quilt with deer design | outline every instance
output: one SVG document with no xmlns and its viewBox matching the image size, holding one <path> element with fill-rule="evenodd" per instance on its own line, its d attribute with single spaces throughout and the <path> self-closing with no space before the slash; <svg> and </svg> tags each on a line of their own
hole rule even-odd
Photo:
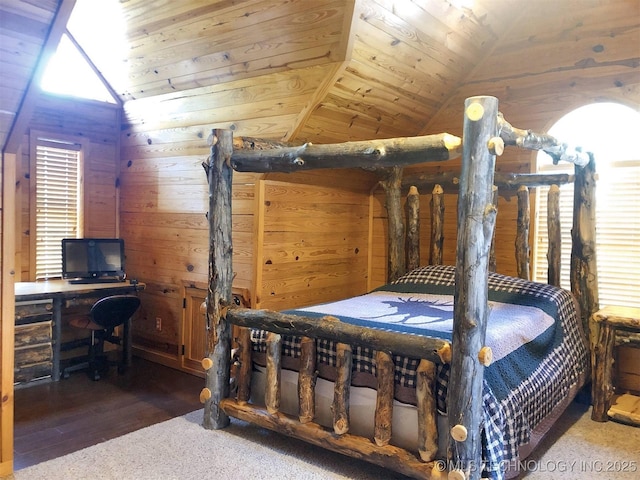
<svg viewBox="0 0 640 480">
<path fill-rule="evenodd" d="M 489 313 L 485 345 L 492 347 L 494 362 L 485 369 L 483 385 L 483 459 L 485 463 L 485 474 L 492 478 L 502 478 L 505 462 L 518 461 L 518 447 L 529 442 L 532 430 L 572 391 L 583 381 L 588 363 L 586 344 L 575 302 L 571 294 L 563 289 L 506 276 L 489 273 Z M 399 331 L 411 335 L 422 335 L 451 340 L 453 328 L 453 297 L 455 268 L 450 266 L 427 266 L 411 271 L 395 281 L 364 295 L 339 301 L 291 310 L 285 312 L 311 317 L 334 316 L 344 322 L 367 327 Z M 394 353 L 395 377 L 399 390 L 415 388 L 416 370 L 419 360 Z M 364 372 L 375 375 L 375 355 L 371 349 L 353 346 L 353 373 Z M 437 400 L 439 410 L 445 414 L 449 365 L 438 365 Z M 332 342 L 319 339 L 317 343 L 318 363 L 335 366 L 335 346 Z M 283 355 L 299 357 L 299 338 L 284 338 Z M 256 350 L 264 350 L 264 333 L 256 330 L 253 334 Z"/>
</svg>

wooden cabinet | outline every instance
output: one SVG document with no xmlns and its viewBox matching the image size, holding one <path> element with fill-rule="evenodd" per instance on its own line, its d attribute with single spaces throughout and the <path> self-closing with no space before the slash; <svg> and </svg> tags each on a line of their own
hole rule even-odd
<svg viewBox="0 0 640 480">
<path fill-rule="evenodd" d="M 201 362 L 204 357 L 206 336 L 205 335 L 205 315 L 201 310 L 201 306 L 205 301 L 207 294 L 206 289 L 194 288 L 185 288 L 185 307 L 182 334 L 182 345 L 181 368 L 204 377 L 204 370 L 201 365 Z"/>
<path fill-rule="evenodd" d="M 25 384 L 35 380 L 51 378 L 53 365 L 53 348 L 52 344 L 53 316 L 53 304 L 51 300 L 40 300 L 25 302 L 16 302 L 15 309 L 15 351 L 14 384 Z"/>
<path fill-rule="evenodd" d="M 203 306 L 207 296 L 206 288 L 186 287 L 184 301 L 184 316 L 182 328 L 182 345 L 181 368 L 197 375 L 204 376 L 204 371 L 201 362 L 205 355 L 206 336 L 205 321 L 205 316 L 206 310 Z M 232 294 L 234 303 L 239 306 L 249 308 L 251 305 L 249 294 L 247 289 L 239 288 L 233 288 Z"/>
</svg>

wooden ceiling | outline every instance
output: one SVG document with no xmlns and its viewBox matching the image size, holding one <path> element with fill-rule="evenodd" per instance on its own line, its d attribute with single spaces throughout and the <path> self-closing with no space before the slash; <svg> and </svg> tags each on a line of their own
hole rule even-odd
<svg viewBox="0 0 640 480">
<path fill-rule="evenodd" d="M 125 25 L 126 49 L 120 61 L 126 68 L 126 75 L 120 79 L 109 69 L 107 60 L 89 46 L 89 39 L 75 38 L 124 103 L 123 130 L 138 128 L 173 129 L 197 125 L 232 126 L 243 134 L 320 143 L 403 136 L 455 130 L 464 97 L 476 94 L 493 94 L 516 105 L 519 97 L 552 104 L 559 91 L 576 96 L 574 104 L 580 104 L 579 87 L 588 81 L 601 92 L 600 99 L 617 99 L 637 108 L 640 95 L 640 1 L 636 0 L 448 0 L 103 0 L 118 8 Z M 32 79 L 58 5 L 73 4 L 74 0 L 0 0 L 1 33 L 0 84 L 0 141 L 3 145 Z M 108 37 L 99 39 L 102 43 L 114 41 Z M 95 0 L 76 0 L 78 5 Z"/>
</svg>

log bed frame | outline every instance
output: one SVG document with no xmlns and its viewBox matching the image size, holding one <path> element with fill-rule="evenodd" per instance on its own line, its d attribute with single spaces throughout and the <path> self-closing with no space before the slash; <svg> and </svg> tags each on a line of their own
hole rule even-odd
<svg viewBox="0 0 640 480">
<path fill-rule="evenodd" d="M 498 188 L 518 189 L 517 263 L 519 275 L 527 279 L 529 270 L 528 223 L 528 187 L 574 182 L 574 212 L 572 234 L 571 289 L 578 300 L 585 328 L 590 314 L 598 309 L 597 275 L 595 261 L 595 170 L 593 157 L 579 152 L 572 154 L 553 137 L 514 128 L 500 115 L 496 97 L 469 97 L 465 102 L 462 140 L 449 134 L 325 145 L 307 144 L 295 147 L 256 140 L 234 140 L 230 130 L 214 130 L 210 139 L 211 155 L 204 165 L 209 185 L 210 260 L 208 297 L 206 303 L 207 353 L 201 364 L 205 369 L 205 385 L 199 397 L 204 404 L 204 428 L 220 429 L 230 424 L 230 416 L 417 478 L 441 478 L 440 463 L 435 461 L 438 444 L 434 390 L 436 363 L 450 362 L 451 371 L 448 395 L 448 478 L 480 478 L 480 436 L 482 376 L 469 373 L 491 362 L 491 351 L 484 343 L 488 313 L 487 272 L 496 268 L 492 245 Z M 443 340 L 348 325 L 332 317 L 316 319 L 264 310 L 237 308 L 232 301 L 232 272 L 231 209 L 232 170 L 259 172 L 290 172 L 303 169 L 359 167 L 380 169 L 387 200 L 389 231 L 389 280 L 418 265 L 417 244 L 417 188 L 434 184 L 430 264 L 442 263 L 442 187 L 459 183 L 457 252 L 455 278 L 454 330 L 451 344 Z M 391 351 L 422 359 L 417 370 L 418 454 L 389 444 L 393 403 L 393 365 Z M 349 434 L 349 394 L 352 356 L 351 349 L 354 343 L 374 349 L 379 370 L 374 439 Z M 337 373 L 332 408 L 334 419 L 333 431 L 314 423 L 315 338 L 325 338 L 337 342 Z M 495 157 L 503 153 L 505 145 L 548 152 L 555 161 L 567 160 L 575 164 L 575 175 L 494 175 Z M 298 385 L 299 418 L 280 413 L 281 335 L 303 336 Z M 249 404 L 251 373 L 250 327 L 268 330 L 265 406 Z M 549 283 L 559 285 L 559 255 L 558 188 L 553 186 L 549 195 Z M 462 149 L 462 169 L 460 177 L 450 174 L 402 178 L 402 166 L 458 157 Z M 230 398 L 230 381 L 232 324 L 237 326 L 239 368 L 236 373 L 237 392 Z M 408 189 L 407 207 L 408 253 L 405 246 L 401 191 Z"/>
</svg>

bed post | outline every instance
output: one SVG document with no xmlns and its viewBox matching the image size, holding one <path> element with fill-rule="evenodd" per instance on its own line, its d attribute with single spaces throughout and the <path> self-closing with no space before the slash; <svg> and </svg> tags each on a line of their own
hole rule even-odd
<svg viewBox="0 0 640 480">
<path fill-rule="evenodd" d="M 489 265 L 489 272 L 497 272 L 497 262 L 495 248 L 496 244 L 495 233 L 495 227 L 493 232 L 490 250 Z M 499 198 L 498 187 L 495 185 L 492 186 L 493 197 L 492 201 L 497 213 Z"/>
<path fill-rule="evenodd" d="M 227 309 L 232 303 L 232 218 L 231 214 L 232 172 L 230 161 L 233 150 L 233 140 L 231 130 L 213 130 L 209 139 L 211 154 L 205 167 L 209 188 L 209 282 L 207 298 L 206 331 L 206 346 L 203 364 L 205 371 L 205 387 L 201 394 L 201 399 L 204 403 L 204 417 L 203 426 L 208 429 L 219 429 L 229 425 L 230 419 L 220 407 L 220 402 L 229 395 L 230 368 L 231 354 L 230 350 L 231 336 L 231 326 L 225 319 Z"/>
<path fill-rule="evenodd" d="M 386 197 L 386 204 L 388 219 L 388 250 L 389 248 L 387 280 L 390 282 L 395 280 L 406 272 L 405 240 L 405 228 L 402 216 L 401 184 L 402 180 L 403 168 L 398 166 L 384 169 L 384 177 L 380 182 L 384 189 Z"/>
<path fill-rule="evenodd" d="M 406 214 L 406 270 L 410 271 L 420 266 L 420 199 L 418 190 L 415 186 L 411 186 L 408 193 L 405 206 Z"/>
<path fill-rule="evenodd" d="M 571 271 L 570 282 L 572 291 L 579 302 L 584 331 L 589 334 L 589 318 L 599 307 L 598 277 L 596 259 L 596 234 L 595 159 L 590 152 L 588 164 L 582 167 L 575 165 L 574 195 L 574 212 L 572 232 Z"/>
<path fill-rule="evenodd" d="M 547 197 L 547 215 L 548 249 L 547 255 L 548 265 L 548 284 L 561 287 L 561 236 L 560 213 L 560 187 L 556 184 L 552 184 L 549 189 Z"/>
<path fill-rule="evenodd" d="M 490 248 L 495 224 L 496 209 L 493 203 L 493 185 L 496 149 L 490 146 L 503 141 L 497 135 L 498 100 L 494 97 L 480 96 L 466 99 L 464 112 L 462 169 L 458 207 L 458 224 L 457 249 L 451 371 L 447 398 L 449 430 L 448 455 L 450 478 L 481 478 L 481 435 L 483 368 L 484 363 L 479 358 L 481 349 L 486 350 L 484 346 L 488 313 L 488 268 Z"/>
<path fill-rule="evenodd" d="M 530 217 L 530 211 L 529 190 L 527 186 L 522 185 L 518 188 L 517 195 L 518 202 L 517 231 L 515 245 L 517 273 L 519 278 L 530 280 L 530 254 L 529 239 Z"/>
<path fill-rule="evenodd" d="M 441 185 L 437 184 L 433 187 L 431 202 L 431 231 L 430 242 L 429 265 L 442 265 L 443 259 L 444 227 L 444 214 L 445 210 L 444 197 L 444 192 Z"/>
</svg>

